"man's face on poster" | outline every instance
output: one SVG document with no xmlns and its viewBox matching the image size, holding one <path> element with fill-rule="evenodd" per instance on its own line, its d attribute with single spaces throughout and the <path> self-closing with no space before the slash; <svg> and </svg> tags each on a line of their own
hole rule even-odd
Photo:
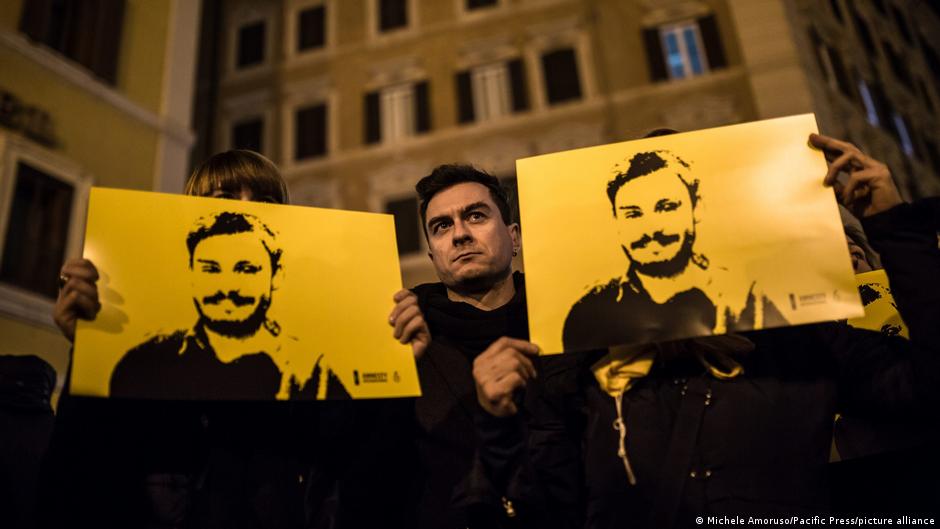
<svg viewBox="0 0 940 529">
<path fill-rule="evenodd" d="M 627 256 L 637 271 L 652 276 L 671 277 L 682 271 L 691 259 L 695 231 L 693 209 L 689 190 L 685 183 L 675 174 L 675 170 L 667 167 L 624 183 L 617 192 L 615 202 L 616 222 L 620 242 Z"/>
<path fill-rule="evenodd" d="M 238 336 L 254 333 L 263 321 L 271 298 L 273 274 L 270 255 L 255 232 L 244 232 L 235 234 L 213 235 L 199 242 L 193 254 L 192 279 L 194 301 L 208 328 L 224 334 Z"/>
</svg>

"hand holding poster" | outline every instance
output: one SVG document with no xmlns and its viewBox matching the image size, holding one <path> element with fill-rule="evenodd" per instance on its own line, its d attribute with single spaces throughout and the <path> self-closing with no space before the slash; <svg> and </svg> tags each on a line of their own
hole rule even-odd
<svg viewBox="0 0 940 529">
<path fill-rule="evenodd" d="M 102 276 L 97 285 L 103 307 L 95 321 L 79 323 L 76 334 L 71 391 L 86 395 L 178 399 L 322 399 L 414 396 L 420 393 L 412 352 L 393 338 L 386 322 L 389 299 L 401 287 L 393 224 L 391 216 L 271 204 L 96 188 L 91 191 L 84 255 L 96 264 Z"/>
<path fill-rule="evenodd" d="M 843 318 L 862 314 L 846 244 L 833 192 L 822 185 L 827 169 L 823 153 L 808 146 L 807 137 L 817 129 L 812 114 L 664 136 L 540 156 L 517 161 L 531 340 L 548 353 L 603 348 L 614 345 L 647 343 Z"/>
</svg>

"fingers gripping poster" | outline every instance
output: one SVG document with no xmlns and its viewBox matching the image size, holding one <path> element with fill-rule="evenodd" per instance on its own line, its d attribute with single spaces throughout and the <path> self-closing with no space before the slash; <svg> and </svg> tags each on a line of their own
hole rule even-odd
<svg viewBox="0 0 940 529">
<path fill-rule="evenodd" d="M 85 395 L 141 398 L 255 400 L 372 398 L 414 396 L 420 393 L 412 351 L 395 340 L 386 321 L 393 294 L 402 287 L 392 217 L 387 215 L 109 189 L 94 188 L 91 192 L 84 254 L 99 270 L 97 288 L 102 307 L 94 322 L 78 321 L 71 391 Z"/>
<path fill-rule="evenodd" d="M 587 148 L 518 160 L 517 171 L 531 339 L 547 353 L 605 348 L 614 345 L 647 343 L 859 316 L 863 314 L 834 194 L 822 184 L 828 168 L 822 153 L 808 145 L 808 135 L 817 130 L 814 116 L 810 114 Z"/>
</svg>

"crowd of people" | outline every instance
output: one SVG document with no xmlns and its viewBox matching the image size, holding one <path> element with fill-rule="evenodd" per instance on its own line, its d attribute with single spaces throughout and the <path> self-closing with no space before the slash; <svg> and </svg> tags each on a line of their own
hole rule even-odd
<svg viewBox="0 0 940 529">
<path fill-rule="evenodd" d="M 524 275 L 512 267 L 522 239 L 507 192 L 494 177 L 467 165 L 440 165 L 416 184 L 428 252 L 440 281 L 389 294 L 391 334 L 414 351 L 422 392 L 419 398 L 378 400 L 200 401 L 85 397 L 69 394 L 68 376 L 35 489 L 35 506 L 22 523 L 37 527 L 254 528 L 595 528 L 692 526 L 703 516 L 755 516 L 770 519 L 819 515 L 857 508 L 856 512 L 935 516 L 940 504 L 940 484 L 925 469 L 940 469 L 930 445 L 940 439 L 936 418 L 940 397 L 940 199 L 903 202 L 887 167 L 850 144 L 814 134 L 809 142 L 830 156 L 829 173 L 819 176 L 821 185 L 831 186 L 843 208 L 846 238 L 856 271 L 884 267 L 910 339 L 829 322 L 546 356 L 529 339 Z M 193 173 L 185 192 L 191 195 L 289 204 L 287 186 L 273 163 L 250 151 L 229 151 L 213 156 Z M 860 426 L 840 432 L 845 446 L 864 433 L 905 429 L 908 451 L 877 476 L 875 501 L 853 502 L 829 464 L 837 414 Z M 85 258 L 65 262 L 53 319 L 70 341 L 78 319 L 94 319 L 100 308 L 97 266 Z M 564 332 L 578 333 L 577 322 L 570 320 Z"/>
</svg>

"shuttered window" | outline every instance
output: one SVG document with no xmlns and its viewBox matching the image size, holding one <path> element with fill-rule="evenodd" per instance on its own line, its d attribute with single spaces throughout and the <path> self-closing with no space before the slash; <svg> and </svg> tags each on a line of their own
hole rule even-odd
<svg viewBox="0 0 940 529">
<path fill-rule="evenodd" d="M 578 73 L 577 62 L 574 49 L 570 48 L 563 48 L 542 54 L 542 63 L 545 82 L 547 99 L 550 105 L 581 98 L 581 87 Z"/>
</svg>

